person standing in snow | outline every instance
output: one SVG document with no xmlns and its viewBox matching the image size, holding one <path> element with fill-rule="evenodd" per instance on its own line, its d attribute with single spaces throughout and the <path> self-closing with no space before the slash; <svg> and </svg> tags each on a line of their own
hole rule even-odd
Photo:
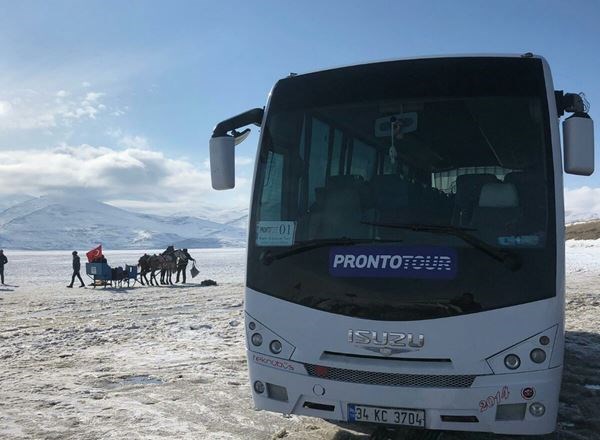
<svg viewBox="0 0 600 440">
<path fill-rule="evenodd" d="M 187 248 L 182 249 L 182 257 L 178 258 L 177 269 L 176 280 L 176 284 L 179 280 L 180 274 L 182 274 L 182 283 L 185 284 L 186 282 L 186 273 L 187 265 L 189 261 L 196 261 L 189 253 Z"/>
<path fill-rule="evenodd" d="M 72 279 L 70 285 L 67 285 L 68 288 L 72 288 L 76 277 L 78 278 L 81 283 L 80 287 L 85 287 L 85 285 L 81 277 L 80 273 L 80 269 L 81 265 L 80 262 L 80 258 L 78 255 L 77 251 L 73 251 L 72 253 L 73 257 L 72 264 L 73 270 Z"/>
<path fill-rule="evenodd" d="M 2 249 L 0 249 L 0 280 L 2 285 L 6 284 L 5 283 L 4 274 L 4 265 L 8 263 L 8 260 Z"/>
</svg>

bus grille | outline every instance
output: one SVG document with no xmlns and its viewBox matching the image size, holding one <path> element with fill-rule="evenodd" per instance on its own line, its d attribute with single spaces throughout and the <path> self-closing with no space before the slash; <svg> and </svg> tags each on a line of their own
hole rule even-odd
<svg viewBox="0 0 600 440">
<path fill-rule="evenodd" d="M 405 374 L 363 371 L 321 366 L 309 364 L 304 364 L 309 375 L 322 378 L 336 381 L 390 386 L 407 387 L 440 388 L 467 388 L 471 387 L 475 379 L 476 375 L 437 375 Z"/>
</svg>

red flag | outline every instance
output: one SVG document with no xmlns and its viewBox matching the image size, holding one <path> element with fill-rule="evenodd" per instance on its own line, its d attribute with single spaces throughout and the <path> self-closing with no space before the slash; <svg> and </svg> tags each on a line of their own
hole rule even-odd
<svg viewBox="0 0 600 440">
<path fill-rule="evenodd" d="M 102 245 L 99 245 L 99 246 L 91 250 L 86 253 L 87 258 L 90 263 L 103 255 L 102 252 Z"/>
</svg>

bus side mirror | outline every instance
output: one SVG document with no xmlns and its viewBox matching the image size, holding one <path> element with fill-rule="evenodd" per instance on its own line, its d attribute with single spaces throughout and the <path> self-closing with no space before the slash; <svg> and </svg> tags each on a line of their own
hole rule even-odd
<svg viewBox="0 0 600 440">
<path fill-rule="evenodd" d="M 212 137 L 209 142 L 211 175 L 212 187 L 216 190 L 225 190 L 234 188 L 235 184 L 235 157 L 234 153 L 235 143 L 235 138 L 232 136 Z"/>
<path fill-rule="evenodd" d="M 587 176 L 591 175 L 594 171 L 594 139 L 593 120 L 585 113 L 575 113 L 563 122 L 564 169 L 566 173 Z"/>
</svg>

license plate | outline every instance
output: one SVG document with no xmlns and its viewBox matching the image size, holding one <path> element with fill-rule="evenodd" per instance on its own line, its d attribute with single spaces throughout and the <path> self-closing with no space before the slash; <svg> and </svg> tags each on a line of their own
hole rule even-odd
<svg viewBox="0 0 600 440">
<path fill-rule="evenodd" d="M 360 422 L 377 423 L 395 425 L 404 425 L 418 427 L 425 427 L 425 411 L 421 410 L 396 408 L 390 408 L 348 404 L 348 422 Z"/>
</svg>

